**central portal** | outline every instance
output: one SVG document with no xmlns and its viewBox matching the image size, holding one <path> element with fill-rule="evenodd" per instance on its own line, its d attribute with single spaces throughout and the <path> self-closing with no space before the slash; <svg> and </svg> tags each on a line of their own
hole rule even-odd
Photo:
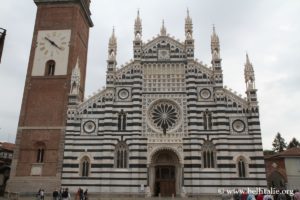
<svg viewBox="0 0 300 200">
<path fill-rule="evenodd" d="M 159 193 L 162 197 L 166 197 L 176 195 L 175 182 L 175 166 L 166 166 L 162 165 L 161 167 L 160 165 L 155 167 L 156 174 L 155 179 L 155 196 L 159 196 Z"/>
<path fill-rule="evenodd" d="M 173 196 L 180 195 L 181 182 L 182 172 L 182 168 L 180 164 L 179 159 L 177 155 L 174 151 L 165 149 L 157 152 L 152 156 L 150 167 L 150 185 L 152 197 L 153 196 L 169 197 Z"/>
</svg>

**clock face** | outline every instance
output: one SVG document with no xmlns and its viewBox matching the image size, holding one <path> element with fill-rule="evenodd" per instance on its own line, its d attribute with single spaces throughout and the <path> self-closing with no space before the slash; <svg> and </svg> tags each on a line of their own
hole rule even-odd
<svg viewBox="0 0 300 200">
<path fill-rule="evenodd" d="M 47 62 L 51 60 L 55 62 L 55 75 L 66 75 L 67 71 L 68 60 L 69 54 L 69 46 L 71 34 L 71 30 L 42 30 L 38 32 L 35 53 L 32 74 L 34 76 L 43 76 L 45 73 L 45 67 Z"/>
<path fill-rule="evenodd" d="M 69 41 L 67 41 L 67 37 L 61 32 L 54 31 L 52 32 L 46 33 L 45 35 L 40 38 L 40 40 L 37 45 L 38 45 L 39 50 L 46 56 L 54 57 L 59 54 L 64 52 L 69 44 Z"/>
</svg>

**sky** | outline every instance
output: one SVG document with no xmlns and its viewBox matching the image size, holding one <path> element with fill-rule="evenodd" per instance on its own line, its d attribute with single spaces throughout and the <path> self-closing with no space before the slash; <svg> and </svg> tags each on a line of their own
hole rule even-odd
<svg viewBox="0 0 300 200">
<path fill-rule="evenodd" d="M 211 60 L 210 47 L 210 37 L 214 23 L 221 44 L 221 52 L 224 80 L 224 84 L 245 97 L 244 64 L 248 53 L 255 71 L 258 94 L 263 145 L 264 149 L 271 149 L 276 132 L 280 132 L 288 143 L 294 136 L 300 141 L 300 111 L 299 107 L 300 97 L 300 55 L 300 11 L 300 0 L 169 0 L 92 0 L 91 6 L 92 18 L 95 25 L 90 31 L 85 97 L 91 95 L 105 85 L 105 77 L 108 41 L 114 26 L 118 42 L 117 60 L 119 66 L 124 64 L 132 58 L 132 46 L 134 21 L 139 9 L 143 27 L 143 39 L 145 43 L 158 34 L 163 20 L 169 34 L 183 41 L 184 37 L 184 20 L 188 9 L 193 20 L 195 45 L 195 57 L 204 63 L 209 65 Z M 0 27 L 7 29 L 7 33 L 2 60 L 0 67 L 0 141 L 14 142 L 16 133 L 23 92 L 26 73 L 29 57 L 36 11 L 36 6 L 32 0 L 23 1 L 17 0 L 2 0 L 0 10 Z"/>
</svg>

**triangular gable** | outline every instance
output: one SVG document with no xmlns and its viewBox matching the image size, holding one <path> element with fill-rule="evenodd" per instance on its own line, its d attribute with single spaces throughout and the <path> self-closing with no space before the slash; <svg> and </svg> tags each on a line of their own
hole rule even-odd
<svg viewBox="0 0 300 200">
<path fill-rule="evenodd" d="M 185 48 L 184 44 L 183 44 L 168 36 L 160 36 L 143 45 L 142 52 L 142 60 L 147 61 L 181 61 L 186 59 L 186 55 Z"/>
</svg>

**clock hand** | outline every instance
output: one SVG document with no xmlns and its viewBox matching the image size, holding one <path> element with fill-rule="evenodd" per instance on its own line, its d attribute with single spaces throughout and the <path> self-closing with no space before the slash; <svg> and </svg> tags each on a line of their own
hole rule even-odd
<svg viewBox="0 0 300 200">
<path fill-rule="evenodd" d="M 49 42 L 50 42 L 51 45 L 55 45 L 55 43 L 47 37 L 44 38 Z"/>
<path fill-rule="evenodd" d="M 60 48 L 55 42 L 51 40 L 47 37 L 45 37 L 46 40 L 50 42 L 50 44 L 61 50 L 61 46 Z"/>
<path fill-rule="evenodd" d="M 61 46 L 60 48 L 56 43 L 52 44 L 57 48 L 61 50 Z"/>
</svg>

